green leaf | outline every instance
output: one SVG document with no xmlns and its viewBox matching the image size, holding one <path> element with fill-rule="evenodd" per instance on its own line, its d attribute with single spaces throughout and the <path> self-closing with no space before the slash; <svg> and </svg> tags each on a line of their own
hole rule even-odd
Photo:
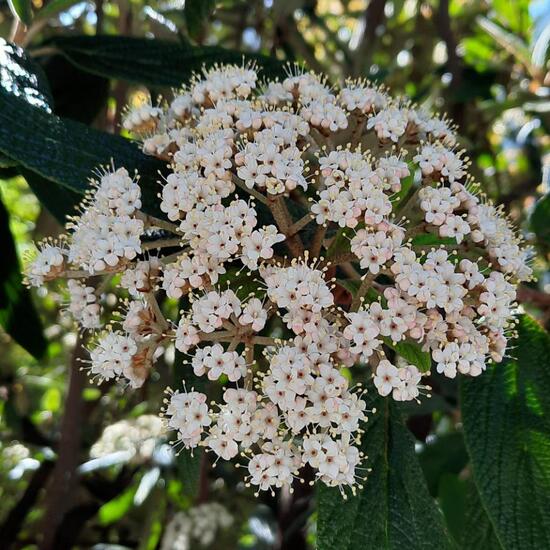
<svg viewBox="0 0 550 550">
<path fill-rule="evenodd" d="M 216 0 L 185 0 L 184 11 L 186 25 L 189 35 L 193 38 L 198 38 L 203 30 L 205 22 L 215 9 Z"/>
<path fill-rule="evenodd" d="M 30 105 L 21 99 L 5 92 L 0 87 L 0 103 L 3 107 L 0 111 L 0 152 L 17 161 L 26 169 L 71 191 L 66 197 L 54 191 L 55 203 L 52 207 L 46 193 L 42 197 L 47 207 L 61 209 L 66 212 L 72 212 L 75 194 L 83 195 L 89 187 L 88 180 L 98 166 L 110 164 L 112 160 L 116 167 L 124 166 L 132 174 L 136 169 L 141 177 L 140 183 L 142 187 L 144 210 L 157 215 L 158 171 L 164 168 L 164 164 L 156 159 L 144 155 L 135 144 L 121 137 L 101 132 L 74 121 L 60 118 Z"/>
<path fill-rule="evenodd" d="M 536 234 L 537 242 L 546 247 L 550 247 L 550 194 L 547 194 L 540 199 L 536 204 L 530 218 L 530 229 Z"/>
<path fill-rule="evenodd" d="M 214 46 L 193 47 L 179 42 L 114 36 L 79 36 L 75 37 L 56 37 L 48 43 L 56 47 L 73 63 L 83 69 L 102 76 L 154 86 L 178 86 L 189 81 L 194 74 L 217 63 L 232 63 L 255 62 L 261 70 L 261 75 L 273 78 L 286 76 L 284 64 L 276 59 L 259 54 L 243 53 Z"/>
<path fill-rule="evenodd" d="M 134 484 L 113 499 L 102 505 L 98 512 L 98 518 L 100 526 L 107 526 L 112 524 L 123 518 L 130 510 L 134 504 L 134 496 L 137 490 L 137 484 Z"/>
<path fill-rule="evenodd" d="M 477 18 L 477 22 L 482 29 L 486 32 L 502 47 L 518 61 L 524 65 L 527 69 L 531 70 L 531 60 L 528 46 L 522 41 L 520 37 L 506 30 L 486 17 L 478 16 Z"/>
<path fill-rule="evenodd" d="M 8 0 L 8 4 L 13 15 L 27 26 L 29 26 L 32 21 L 32 17 L 33 17 L 31 0 Z"/>
<path fill-rule="evenodd" d="M 523 315 L 519 318 L 518 337 L 512 352 L 515 358 L 506 360 L 503 364 L 490 365 L 485 373 L 476 379 L 464 377 L 461 387 L 462 412 L 465 439 L 471 460 L 474 478 L 483 504 L 495 528 L 496 534 L 503 547 L 516 550 L 540 548 L 550 548 L 550 438 L 550 337 L 531 317 Z"/>
<path fill-rule="evenodd" d="M 405 178 L 401 181 L 401 187 L 400 191 L 394 194 L 391 199 L 392 201 L 393 211 L 396 212 L 401 206 L 402 201 L 411 194 L 410 192 L 412 187 L 414 183 L 414 166 L 410 166 L 411 171 L 410 175 Z"/>
<path fill-rule="evenodd" d="M 428 372 L 431 367 L 431 356 L 429 352 L 423 351 L 418 343 L 410 341 L 403 341 L 396 343 L 392 342 L 390 338 L 384 337 L 384 343 L 411 364 L 415 366 L 423 373 Z"/>
<path fill-rule="evenodd" d="M 463 436 L 460 432 L 454 432 L 435 437 L 424 445 L 418 456 L 420 464 L 425 475 L 430 492 L 433 496 L 437 496 L 438 492 L 438 488 L 442 477 L 447 474 L 458 474 L 463 470 L 468 461 L 468 457 L 465 446 Z"/>
<path fill-rule="evenodd" d="M 332 258 L 338 255 L 346 253 L 351 251 L 350 240 L 354 234 L 354 230 L 346 227 L 344 228 L 339 228 L 327 251 L 327 258 Z"/>
<path fill-rule="evenodd" d="M 412 247 L 419 246 L 432 246 L 437 247 L 440 245 L 457 245 L 456 239 L 449 237 L 440 237 L 437 235 L 430 233 L 425 233 L 412 238 Z"/>
<path fill-rule="evenodd" d="M 438 493 L 438 501 L 444 515 L 450 533 L 455 540 L 459 541 L 463 535 L 465 530 L 465 521 L 467 501 L 467 481 L 460 479 L 457 475 L 447 474 L 442 476 L 439 482 Z"/>
<path fill-rule="evenodd" d="M 201 468 L 201 464 L 204 454 L 202 446 L 191 450 L 183 448 L 176 457 L 176 467 L 179 479 L 182 483 L 182 492 L 187 496 L 194 498 L 197 496 L 199 489 L 199 483 Z M 193 387 L 195 391 L 206 393 L 208 382 L 204 377 L 196 376 L 190 364 L 184 364 L 184 355 L 180 352 L 176 350 L 173 370 L 174 386 L 181 390 L 184 386 L 189 392 Z M 184 309 L 187 306 L 183 298 L 180 302 L 180 309 Z"/>
<path fill-rule="evenodd" d="M 59 411 L 62 402 L 61 393 L 59 389 L 54 387 L 50 387 L 44 394 L 41 401 L 41 407 L 48 411 L 55 412 Z"/>
<path fill-rule="evenodd" d="M 0 324 L 9 335 L 32 355 L 39 358 L 43 355 L 47 347 L 46 341 L 43 335 L 40 320 L 34 308 L 29 291 L 23 284 L 15 244 L 9 227 L 9 213 L 0 199 Z"/>
<path fill-rule="evenodd" d="M 10 94 L 22 98 L 28 103 L 37 107 L 41 108 L 47 112 L 51 112 L 51 106 L 53 102 L 47 79 L 39 66 L 30 59 L 22 48 L 5 40 L 0 37 L 0 87 Z"/>
<path fill-rule="evenodd" d="M 20 173 L 25 179 L 27 183 L 40 202 L 61 225 L 65 224 L 67 216 L 75 214 L 78 205 L 82 199 L 82 194 L 48 180 L 33 171 L 24 168 L 20 168 Z"/>
<path fill-rule="evenodd" d="M 116 167 L 125 166 L 131 174 L 135 169 L 140 173 L 144 210 L 152 214 L 159 214 L 157 194 L 158 190 L 158 172 L 166 167 L 164 163 L 154 158 L 145 156 L 135 144 L 124 138 L 96 130 L 74 121 L 51 115 L 52 96 L 41 70 L 21 49 L 0 39 L 0 69 L 2 76 L 0 88 L 0 154 L 18 163 L 24 176 L 41 201 L 58 219 L 63 220 L 66 215 L 74 213 L 74 206 L 89 187 L 88 180 L 98 166 L 109 164 L 113 161 Z"/>
<path fill-rule="evenodd" d="M 495 534 L 494 528 L 483 506 L 476 486 L 472 479 L 468 479 L 466 490 L 466 500 L 464 526 L 462 537 L 458 538 L 461 547 L 467 550 L 502 550 L 503 548 Z"/>
<path fill-rule="evenodd" d="M 2 154 L 0 154 L 0 169 L 11 168 L 17 166 L 17 162 L 9 158 Z"/>
<path fill-rule="evenodd" d="M 365 427 L 366 431 L 362 438 L 362 449 L 368 457 L 368 465 L 373 469 L 356 496 L 350 496 L 344 501 L 338 489 L 319 485 L 317 537 L 318 550 L 381 550 L 386 549 L 413 550 L 422 549 L 429 550 L 450 548 L 451 544 L 444 526 L 442 517 L 427 489 L 414 449 L 414 440 L 402 422 L 396 403 L 377 395 L 370 399 L 369 406 L 376 406 L 378 411 L 372 415 Z"/>
</svg>

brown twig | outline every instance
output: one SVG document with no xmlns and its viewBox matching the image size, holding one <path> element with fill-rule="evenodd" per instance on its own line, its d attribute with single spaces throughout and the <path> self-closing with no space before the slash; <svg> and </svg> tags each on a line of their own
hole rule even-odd
<svg viewBox="0 0 550 550">
<path fill-rule="evenodd" d="M 86 374 L 80 367 L 80 362 L 85 356 L 84 338 L 79 334 L 70 364 L 68 390 L 65 400 L 65 407 L 61 425 L 61 435 L 58 450 L 58 458 L 46 492 L 43 506 L 44 512 L 40 528 L 41 540 L 38 546 L 39 550 L 54 550 L 56 546 L 56 538 L 58 529 L 74 498 L 77 485 L 77 467 L 79 463 L 79 455 L 82 429 L 84 422 L 82 393 L 86 380 Z"/>
</svg>

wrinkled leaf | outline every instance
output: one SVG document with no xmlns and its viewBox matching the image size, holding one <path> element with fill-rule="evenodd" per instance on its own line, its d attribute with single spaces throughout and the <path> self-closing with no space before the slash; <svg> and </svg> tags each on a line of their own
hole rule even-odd
<svg viewBox="0 0 550 550">
<path fill-rule="evenodd" d="M 465 513 L 466 517 L 464 521 L 465 528 L 459 541 L 462 548 L 470 550 L 500 550 L 504 548 L 497 538 L 494 528 L 481 502 L 477 488 L 472 479 L 469 479 L 467 484 L 466 493 L 466 505 Z"/>
<path fill-rule="evenodd" d="M 135 144 L 119 136 L 112 135 L 51 114 L 53 98 L 40 68 L 28 58 L 22 49 L 0 40 L 0 71 L 2 76 L 0 90 L 0 153 L 20 165 L 21 171 L 43 204 L 60 220 L 74 212 L 75 201 L 89 188 L 89 180 L 97 166 L 110 164 L 112 159 L 116 167 L 125 166 L 132 174 L 136 169 L 140 174 L 144 208 L 148 213 L 157 214 L 158 171 L 165 168 L 164 163 L 143 154 Z"/>
<path fill-rule="evenodd" d="M 495 527 L 497 537 L 505 548 L 517 550 L 550 547 L 550 417 L 550 336 L 531 318 L 523 314 L 517 327 L 519 335 L 512 352 L 515 357 L 500 364 L 491 365 L 478 379 L 464 377 L 461 388 L 462 411 L 465 439 L 472 465 L 474 477 L 482 503 Z"/>
<path fill-rule="evenodd" d="M 74 192 L 68 194 L 66 204 L 57 204 L 53 206 L 70 212 L 74 205 L 74 193 L 83 195 L 89 187 L 88 179 L 93 175 L 93 171 L 101 165 L 109 165 L 113 159 L 115 167 L 126 167 L 131 174 L 137 169 L 141 177 L 140 183 L 142 188 L 144 209 L 150 213 L 157 214 L 158 171 L 164 167 L 163 163 L 151 157 L 146 157 L 135 144 L 121 137 L 101 132 L 73 121 L 61 118 L 29 105 L 24 101 L 0 89 L 0 151 L 9 157 L 17 160 L 22 166 L 44 178 L 60 185 Z M 43 197 L 45 205 L 49 208 L 49 202 L 46 193 Z"/>
<path fill-rule="evenodd" d="M 319 550 L 379 550 L 388 549 L 411 550 L 422 549 L 429 550 L 450 548 L 451 544 L 444 527 L 442 516 L 429 493 L 424 481 L 422 472 L 415 454 L 413 438 L 403 424 L 396 404 L 389 399 L 384 399 L 376 395 L 369 400 L 369 407 L 377 406 L 377 412 L 371 415 L 362 439 L 362 449 L 368 457 L 367 463 L 372 470 L 364 482 L 364 489 L 358 489 L 357 495 L 344 500 L 337 489 L 319 485 L 317 540 Z"/>
</svg>

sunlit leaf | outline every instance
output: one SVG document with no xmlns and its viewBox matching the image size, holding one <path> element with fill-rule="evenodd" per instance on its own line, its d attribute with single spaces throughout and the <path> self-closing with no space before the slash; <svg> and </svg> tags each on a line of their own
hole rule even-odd
<svg viewBox="0 0 550 550">
<path fill-rule="evenodd" d="M 98 510 L 98 520 L 100 525 L 105 526 L 113 524 L 123 518 L 131 509 L 134 505 L 134 499 L 137 489 L 137 484 L 134 484 L 119 495 L 106 503 Z"/>
<path fill-rule="evenodd" d="M 32 5 L 31 0 L 8 0 L 8 4 L 13 15 L 27 26 L 31 24 L 33 15 L 32 10 Z"/>
</svg>

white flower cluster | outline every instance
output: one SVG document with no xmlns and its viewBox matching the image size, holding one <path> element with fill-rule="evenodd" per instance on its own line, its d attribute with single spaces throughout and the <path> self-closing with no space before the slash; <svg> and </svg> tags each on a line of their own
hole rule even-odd
<svg viewBox="0 0 550 550">
<path fill-rule="evenodd" d="M 262 270 L 268 298 L 279 308 L 287 310 L 282 319 L 296 337 L 286 345 L 267 347 L 265 354 L 270 366 L 266 372 L 258 373 L 256 389 L 226 389 L 219 410 L 208 408 L 206 395 L 195 391 L 171 394 L 165 413 L 170 427 L 178 431 L 180 442 L 188 449 L 204 444 L 226 461 L 236 457 L 240 450 L 250 456 L 248 467 L 250 483 L 264 490 L 291 483 L 301 466 L 307 463 L 319 471 L 318 476 L 329 485 L 353 485 L 357 476 L 356 468 L 362 456 L 356 444 L 360 438 L 360 424 L 366 420 L 365 405 L 359 395 L 350 391 L 347 379 L 340 372 L 339 361 L 352 362 L 348 342 L 335 325 L 330 324 L 322 315 L 333 306 L 333 296 L 322 272 L 302 262 L 293 261 L 289 267 L 268 266 Z M 263 329 L 269 312 L 257 298 L 251 298 L 244 306 L 232 290 L 220 292 L 210 291 L 193 303 L 190 318 L 182 317 L 176 335 L 176 345 L 180 351 L 187 352 L 200 341 L 200 331 L 213 341 L 227 333 L 238 334 L 249 345 L 255 345 L 255 334 Z M 232 383 L 246 376 L 252 367 L 241 354 L 216 344 L 197 349 L 190 362 L 195 374 L 217 380 L 223 373 Z"/>
<path fill-rule="evenodd" d="M 84 204 L 83 214 L 68 226 L 72 231 L 67 258 L 69 262 L 89 271 L 90 275 L 103 270 L 113 271 L 120 270 L 120 266 L 135 258 L 141 251 L 140 237 L 143 233 L 144 225 L 142 221 L 134 217 L 134 213 L 141 207 L 141 190 L 136 180 L 131 178 L 126 169 L 120 168 L 116 171 L 104 173 L 96 184 L 97 190 L 90 202 Z"/>
<path fill-rule="evenodd" d="M 100 318 L 101 308 L 97 300 L 94 287 L 87 286 L 74 279 L 70 279 L 67 284 L 70 296 L 70 301 L 68 309 L 73 318 L 85 329 L 97 329 L 101 328 L 101 322 Z"/>
<path fill-rule="evenodd" d="M 197 546 L 207 547 L 215 542 L 221 531 L 230 527 L 235 519 L 223 504 L 216 502 L 209 502 L 192 507 L 188 511 L 176 513 L 168 523 L 160 546 L 161 550 L 191 550 Z"/>
<path fill-rule="evenodd" d="M 116 452 L 127 452 L 129 460 L 135 463 L 141 463 L 152 458 L 153 452 L 165 436 L 164 423 L 160 417 L 153 415 L 145 414 L 133 419 L 123 420 L 107 426 L 103 431 L 100 437 L 90 448 L 90 458 L 100 458 Z"/>
<path fill-rule="evenodd" d="M 390 96 L 385 90 L 362 81 L 351 81 L 336 91 L 317 75 L 292 69 L 287 78 L 262 84 L 254 67 L 222 66 L 205 71 L 168 104 L 141 106 L 129 111 L 123 126 L 143 140 L 144 151 L 170 162 L 171 171 L 162 182 L 160 209 L 166 220 L 142 212 L 140 186 L 123 168 L 101 174 L 62 246 L 47 242 L 28 271 L 29 283 L 38 286 L 57 277 L 70 278 L 71 311 L 83 328 L 98 331 L 91 351 L 90 372 L 99 379 L 125 378 L 133 388 L 144 384 L 157 358 L 172 344 L 189 359 L 174 368 L 224 386 L 222 402 L 213 405 L 198 387 L 171 392 L 163 415 L 183 448 L 205 447 L 223 459 L 247 458 L 247 481 L 261 491 L 292 484 L 302 466 L 310 465 L 321 481 L 337 487 L 354 486 L 360 478 L 362 424 L 368 411 L 346 368 L 359 363 L 369 366 L 378 394 L 400 401 L 416 400 L 430 389 L 422 381 L 429 359 L 438 373 L 453 378 L 457 373 L 478 376 L 490 361 L 502 361 L 514 321 L 516 284 L 531 277 L 528 252 L 501 211 L 479 194 L 467 173 L 468 161 L 448 121 Z M 113 276 L 126 295 L 121 316 L 101 330 L 100 310 L 92 285 L 77 281 L 95 275 Z M 178 319 L 166 319 L 158 297 L 181 301 Z M 340 300 L 335 285 L 354 291 L 350 301 Z"/>
</svg>

